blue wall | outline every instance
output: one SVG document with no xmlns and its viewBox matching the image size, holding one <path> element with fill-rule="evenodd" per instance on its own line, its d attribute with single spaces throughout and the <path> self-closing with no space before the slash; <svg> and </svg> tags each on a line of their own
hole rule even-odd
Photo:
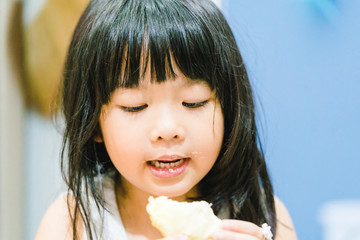
<svg viewBox="0 0 360 240">
<path fill-rule="evenodd" d="M 265 151 L 276 193 L 288 207 L 298 233 L 299 239 L 316 240 L 323 239 L 321 226 L 318 219 L 318 211 L 325 202 L 337 199 L 350 198 L 360 199 L 360 33 L 360 1 L 310 0 L 279 0 L 275 1 L 261 0 L 225 0 L 224 10 L 235 34 L 250 74 L 259 103 L 259 119 L 262 125 L 262 135 Z"/>
</svg>

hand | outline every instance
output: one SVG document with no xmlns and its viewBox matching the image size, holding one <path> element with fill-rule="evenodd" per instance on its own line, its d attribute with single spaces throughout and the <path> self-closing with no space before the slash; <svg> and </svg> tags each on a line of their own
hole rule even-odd
<svg viewBox="0 0 360 240">
<path fill-rule="evenodd" d="M 216 240 L 263 240 L 264 238 L 263 231 L 262 233 L 262 228 L 253 223 L 245 221 L 238 220 L 226 219 L 227 220 L 222 220 L 221 228 L 214 233 L 213 235 L 213 239 Z"/>
</svg>

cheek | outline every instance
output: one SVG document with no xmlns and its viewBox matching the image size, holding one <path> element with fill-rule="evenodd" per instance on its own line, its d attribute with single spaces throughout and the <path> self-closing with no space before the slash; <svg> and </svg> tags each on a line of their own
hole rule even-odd
<svg viewBox="0 0 360 240">
<path fill-rule="evenodd" d="M 198 128 L 202 131 L 202 134 L 206 134 L 208 136 L 209 140 L 217 141 L 222 140 L 224 129 L 224 121 L 221 109 L 217 106 L 213 111 L 209 112 L 207 116 L 201 122 L 200 120 L 200 125 L 202 125 L 202 128 Z"/>
<path fill-rule="evenodd" d="M 103 138 L 106 148 L 112 162 L 116 165 L 121 162 L 125 164 L 130 161 L 127 160 L 135 158 L 139 153 L 138 149 L 139 149 L 141 144 L 140 140 L 142 136 L 141 135 L 141 127 L 134 128 L 128 127 L 134 125 L 120 118 L 113 118 L 109 117 L 101 123 Z"/>
<path fill-rule="evenodd" d="M 224 129 L 224 122 L 221 110 L 217 109 L 213 111 L 205 118 L 201 121 L 199 121 L 199 124 L 194 127 L 195 137 L 195 144 L 201 148 L 201 152 L 205 152 L 212 157 L 215 156 L 216 159 L 219 152 L 222 144 Z"/>
</svg>

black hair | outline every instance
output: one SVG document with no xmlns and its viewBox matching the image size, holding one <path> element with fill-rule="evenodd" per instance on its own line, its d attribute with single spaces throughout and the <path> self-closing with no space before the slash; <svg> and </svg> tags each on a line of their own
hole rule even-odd
<svg viewBox="0 0 360 240">
<path fill-rule="evenodd" d="M 104 201 L 97 187 L 94 179 L 99 174 L 112 174 L 116 171 L 106 151 L 104 144 L 95 142 L 94 138 L 99 132 L 99 118 L 102 106 L 108 103 L 112 92 L 119 87 L 137 86 L 144 73 L 141 69 L 146 69 L 148 63 L 151 67 L 152 81 L 160 82 L 176 76 L 173 69 L 174 63 L 184 75 L 191 79 L 203 79 L 215 91 L 221 105 L 224 118 L 224 134 L 222 147 L 219 156 L 212 169 L 198 184 L 199 198 L 211 202 L 215 213 L 227 206 L 231 218 L 250 221 L 259 225 L 265 222 L 272 226 L 272 231 L 276 233 L 276 217 L 273 190 L 259 142 L 255 119 L 253 95 L 243 60 L 229 25 L 219 9 L 209 0 L 92 0 L 83 13 L 75 30 L 69 49 L 64 69 L 62 91 L 63 112 L 66 120 L 62 156 L 62 171 L 69 190 L 75 198 L 75 209 L 71 210 L 73 221 L 73 238 L 76 239 L 76 221 L 80 212 L 86 228 L 90 233 L 91 217 L 86 210 L 87 196 L 91 194 L 98 205 L 104 206 Z"/>
</svg>

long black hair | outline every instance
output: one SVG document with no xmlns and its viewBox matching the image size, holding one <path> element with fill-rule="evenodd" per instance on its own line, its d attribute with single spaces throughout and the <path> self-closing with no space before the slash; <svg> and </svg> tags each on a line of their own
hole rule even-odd
<svg viewBox="0 0 360 240">
<path fill-rule="evenodd" d="M 221 105 L 224 118 L 224 136 L 221 151 L 212 169 L 198 184 L 199 198 L 211 202 L 215 213 L 226 207 L 229 211 L 231 218 L 250 221 L 259 225 L 266 222 L 276 231 L 276 217 L 272 187 L 266 167 L 263 154 L 260 148 L 255 120 L 253 96 L 246 69 L 230 27 L 222 14 L 211 0 L 92 0 L 81 17 L 73 35 L 64 69 L 62 91 L 63 112 L 66 120 L 62 156 L 62 171 L 69 190 L 75 198 L 75 208 L 70 209 L 73 222 L 73 238 L 76 239 L 76 221 L 80 215 L 90 233 L 91 216 L 87 209 L 86 203 L 91 193 L 98 206 L 104 206 L 104 201 L 97 187 L 94 179 L 100 173 L 104 175 L 117 174 L 103 144 L 95 142 L 94 138 L 99 132 L 99 118 L 102 106 L 109 102 L 111 93 L 119 87 L 137 86 L 148 63 L 151 67 L 152 81 L 162 82 L 174 76 L 173 65 L 175 64 L 185 76 L 191 79 L 204 79 L 216 93 Z"/>
</svg>

